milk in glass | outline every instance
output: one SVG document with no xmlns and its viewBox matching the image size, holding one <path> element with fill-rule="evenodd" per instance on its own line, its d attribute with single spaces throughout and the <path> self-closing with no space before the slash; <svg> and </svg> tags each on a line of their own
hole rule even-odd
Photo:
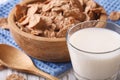
<svg viewBox="0 0 120 80">
<path fill-rule="evenodd" d="M 71 58 L 72 63 L 74 70 L 78 77 L 81 77 L 92 80 L 102 80 L 107 79 L 112 76 L 116 74 L 116 72 L 118 72 L 120 60 L 120 48 L 119 50 L 120 44 L 120 34 L 111 30 L 110 30 L 103 28 L 84 28 L 86 29 L 82 29 L 72 34 L 69 40 L 69 42 L 68 46 Z"/>
</svg>

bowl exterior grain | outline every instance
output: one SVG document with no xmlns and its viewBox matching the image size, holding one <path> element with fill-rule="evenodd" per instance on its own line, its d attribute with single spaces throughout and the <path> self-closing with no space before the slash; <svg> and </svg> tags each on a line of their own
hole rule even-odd
<svg viewBox="0 0 120 80">
<path fill-rule="evenodd" d="M 53 62 L 61 62 L 68 61 L 70 60 L 68 51 L 65 40 L 58 42 L 54 41 L 56 42 L 43 41 L 37 40 L 24 36 L 17 32 L 13 29 L 11 29 L 11 32 L 17 44 L 29 55 L 35 58 L 37 58 L 41 60 Z"/>
</svg>

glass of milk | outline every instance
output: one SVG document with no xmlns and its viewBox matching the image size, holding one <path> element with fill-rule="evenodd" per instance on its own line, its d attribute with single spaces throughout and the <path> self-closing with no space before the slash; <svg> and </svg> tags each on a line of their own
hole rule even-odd
<svg viewBox="0 0 120 80">
<path fill-rule="evenodd" d="M 7 0 L 0 0 L 0 4 L 3 4 L 7 2 Z"/>
<path fill-rule="evenodd" d="M 117 78 L 118 73 L 119 69 L 120 59 L 120 26 L 111 22 L 95 21 L 89 21 L 85 22 L 79 23 L 73 26 L 68 30 L 67 37 L 67 43 L 71 59 L 71 60 L 73 67 L 74 72 L 76 77 L 80 80 L 116 80 Z M 100 27 L 105 27 L 103 28 L 98 28 Z"/>
</svg>

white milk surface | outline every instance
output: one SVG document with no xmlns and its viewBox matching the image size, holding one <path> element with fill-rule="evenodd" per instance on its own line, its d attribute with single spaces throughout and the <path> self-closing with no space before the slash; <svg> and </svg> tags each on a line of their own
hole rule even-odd
<svg viewBox="0 0 120 80">
<path fill-rule="evenodd" d="M 69 42 L 75 47 L 79 49 L 81 49 L 79 50 L 78 50 L 74 48 L 69 44 L 68 45 L 72 62 L 74 70 L 78 75 L 92 80 L 103 80 L 108 78 L 112 76 L 118 72 L 120 61 L 120 50 L 113 51 L 114 50 L 120 47 L 120 34 L 117 33 L 113 31 L 107 29 L 101 28 L 85 28 L 87 29 L 82 29 L 74 33 L 70 38 Z M 88 53 L 84 52 L 83 51 L 94 52 L 95 54 Z M 107 52 L 107 53 L 101 54 L 99 54 L 103 52 Z M 108 51 L 112 51 L 113 52 L 109 52 L 108 54 Z M 79 51 L 81 50 L 84 50 L 82 51 Z"/>
</svg>

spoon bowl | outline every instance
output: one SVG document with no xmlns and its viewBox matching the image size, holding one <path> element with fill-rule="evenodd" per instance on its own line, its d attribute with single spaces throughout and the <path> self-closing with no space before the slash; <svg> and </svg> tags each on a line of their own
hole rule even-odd
<svg viewBox="0 0 120 80">
<path fill-rule="evenodd" d="M 32 61 L 26 54 L 19 50 L 11 46 L 4 44 L 0 44 L 0 63 L 5 66 L 10 68 L 25 72 L 34 74 L 40 76 L 41 76 L 48 79 L 53 80 L 59 80 L 59 79 L 46 73 L 42 71 L 37 69 L 34 65 Z"/>
</svg>

